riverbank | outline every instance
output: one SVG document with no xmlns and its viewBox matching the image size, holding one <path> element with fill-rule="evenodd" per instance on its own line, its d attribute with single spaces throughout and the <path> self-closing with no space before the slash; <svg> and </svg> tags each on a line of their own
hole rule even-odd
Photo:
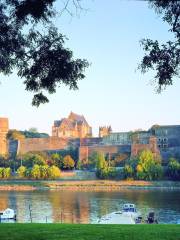
<svg viewBox="0 0 180 240">
<path fill-rule="evenodd" d="M 136 240 L 147 240 L 151 239 L 156 240 L 178 240 L 180 235 L 180 227 L 177 225 L 109 225 L 71 224 L 0 224 L 0 233 L 1 239 L 6 240 L 29 240 L 33 239 L 44 240 L 56 240 L 60 239 L 63 240 L 89 240 L 93 239 L 100 240 L 100 239 L 107 240 L 115 240 L 119 239 L 123 240 L 127 240 L 131 239 Z M 143 237 L 141 236 L 143 232 Z"/>
<path fill-rule="evenodd" d="M 99 180 L 81 181 L 68 181 L 54 180 L 50 181 L 42 180 L 1 180 L 0 183 L 0 190 L 3 191 L 31 191 L 41 189 L 47 189 L 52 190 L 50 189 L 73 191 L 120 191 L 121 189 L 128 188 L 146 188 L 144 189 L 153 188 L 177 189 L 180 189 L 180 182 L 166 181 L 129 181 L 125 180 L 121 181 Z"/>
</svg>

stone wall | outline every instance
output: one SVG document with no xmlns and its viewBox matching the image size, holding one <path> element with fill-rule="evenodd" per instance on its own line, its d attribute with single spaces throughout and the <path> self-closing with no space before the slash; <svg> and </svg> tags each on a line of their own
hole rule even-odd
<svg viewBox="0 0 180 240">
<path fill-rule="evenodd" d="M 121 146 L 106 146 L 108 145 L 104 146 L 100 145 L 98 147 L 98 145 L 96 146 L 81 146 L 79 149 L 79 160 L 82 161 L 88 161 L 88 157 L 94 152 L 100 152 L 106 154 L 104 155 L 108 154 L 113 155 L 119 153 L 119 147 Z"/>
<path fill-rule="evenodd" d="M 152 151 L 152 152 L 154 156 L 154 157 L 158 157 L 160 156 L 160 152 L 158 147 L 157 144 L 157 138 L 153 136 L 152 135 L 149 139 L 149 143 L 148 144 L 134 143 L 131 145 L 131 157 L 133 157 L 137 156 L 140 152 L 144 150 L 148 150 Z"/>
<path fill-rule="evenodd" d="M 68 139 L 55 137 L 51 137 L 47 138 L 29 138 L 21 140 L 18 143 L 18 149 L 19 153 L 23 154 L 28 152 L 35 151 L 43 151 L 54 150 L 65 149 L 69 146 L 69 142 Z"/>
</svg>

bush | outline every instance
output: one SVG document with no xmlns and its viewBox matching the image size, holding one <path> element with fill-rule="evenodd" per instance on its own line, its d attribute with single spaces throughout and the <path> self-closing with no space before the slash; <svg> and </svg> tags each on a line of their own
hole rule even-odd
<svg viewBox="0 0 180 240">
<path fill-rule="evenodd" d="M 73 169 L 75 165 L 75 163 L 71 156 L 69 155 L 68 155 L 64 157 L 63 160 L 63 168 L 66 169 Z"/>
<path fill-rule="evenodd" d="M 167 174 L 170 179 L 175 180 L 180 180 L 180 164 L 176 159 L 172 158 L 170 158 L 168 165 Z"/>
<path fill-rule="evenodd" d="M 18 177 L 23 178 L 27 175 L 26 174 L 27 168 L 24 166 L 20 166 L 17 170 Z"/>
<path fill-rule="evenodd" d="M 163 169 L 159 158 L 155 159 L 153 154 L 151 151 L 147 150 L 143 150 L 136 159 L 131 159 L 129 162 L 129 164 L 126 164 L 124 168 L 124 174 L 125 178 L 132 178 L 142 180 L 157 180 L 162 178 L 163 173 Z"/>
<path fill-rule="evenodd" d="M 31 170 L 31 177 L 34 179 L 40 179 L 41 178 L 41 174 L 40 167 L 39 165 L 35 164 Z"/>
<path fill-rule="evenodd" d="M 59 168 L 55 166 L 52 166 L 48 168 L 48 177 L 52 179 L 55 179 L 60 177 L 61 176 L 61 172 Z"/>
<path fill-rule="evenodd" d="M 124 168 L 124 176 L 126 179 L 133 178 L 134 178 L 134 171 L 132 166 L 128 164 L 126 164 Z"/>
<path fill-rule="evenodd" d="M 42 165 L 44 166 L 40 166 L 40 175 L 41 179 L 45 179 L 49 178 L 49 166 L 47 165 Z"/>
<path fill-rule="evenodd" d="M 7 167 L 9 168 L 0 168 L 0 179 L 7 179 L 11 177 L 11 168 Z"/>
</svg>

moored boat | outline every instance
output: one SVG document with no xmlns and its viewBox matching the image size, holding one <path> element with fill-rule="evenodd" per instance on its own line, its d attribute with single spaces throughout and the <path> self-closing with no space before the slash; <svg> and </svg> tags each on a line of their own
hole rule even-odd
<svg viewBox="0 0 180 240">
<path fill-rule="evenodd" d="M 142 218 L 140 213 L 138 212 L 137 211 L 135 205 L 130 203 L 126 203 L 128 204 L 124 204 L 123 207 L 122 211 L 113 212 L 106 215 L 100 218 L 101 219 L 97 222 L 100 224 L 134 224 L 141 223 Z"/>
<path fill-rule="evenodd" d="M 11 219 L 16 220 L 16 215 L 14 210 L 9 208 L 5 209 L 5 210 L 0 212 L 0 220 L 6 220 Z"/>
</svg>

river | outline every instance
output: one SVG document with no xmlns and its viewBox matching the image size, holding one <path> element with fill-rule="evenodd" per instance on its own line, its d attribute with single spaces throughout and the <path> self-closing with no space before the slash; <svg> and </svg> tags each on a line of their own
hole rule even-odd
<svg viewBox="0 0 180 240">
<path fill-rule="evenodd" d="M 76 223 L 96 223 L 100 217 L 113 211 L 121 210 L 123 204 L 128 202 L 136 204 L 137 208 L 142 214 L 145 217 L 151 209 L 156 213 L 160 223 L 176 223 L 179 218 L 180 220 L 180 190 L 154 189 L 123 189 L 118 192 L 84 192 L 68 191 L 46 190 L 24 191 L 0 191 L 0 211 L 8 207 L 15 209 L 17 213 L 17 222 L 53 222 Z"/>
</svg>

